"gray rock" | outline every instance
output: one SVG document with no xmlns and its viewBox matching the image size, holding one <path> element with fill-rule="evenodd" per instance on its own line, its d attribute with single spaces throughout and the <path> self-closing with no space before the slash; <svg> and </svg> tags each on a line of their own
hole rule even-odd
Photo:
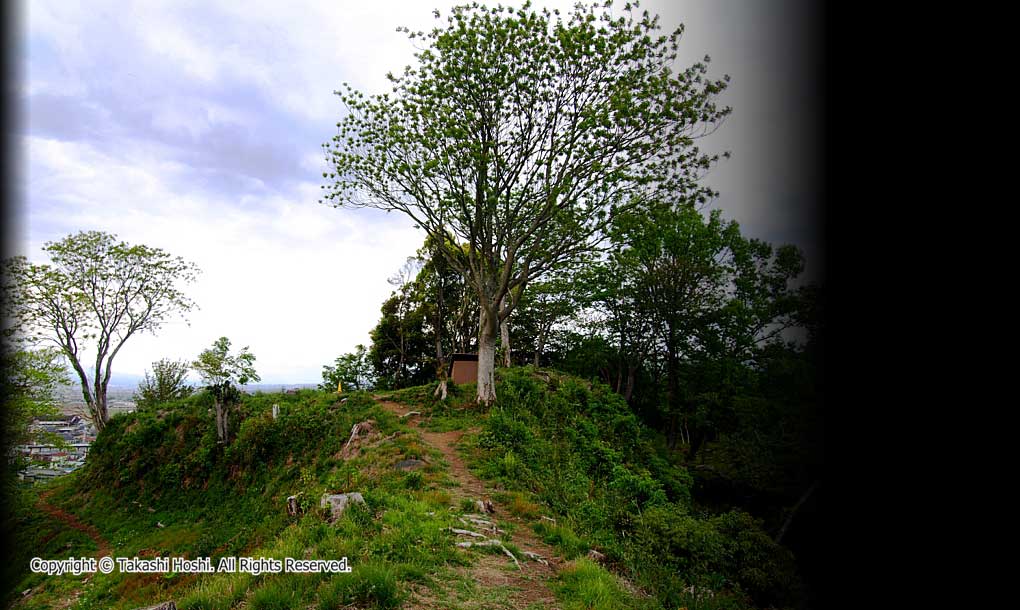
<svg viewBox="0 0 1020 610">
<path fill-rule="evenodd" d="M 324 494 L 320 502 L 320 507 L 329 509 L 330 516 L 328 520 L 334 521 L 341 515 L 350 503 L 356 503 L 365 504 L 365 500 L 361 494 L 356 492 L 341 494 Z"/>
<path fill-rule="evenodd" d="M 403 460 L 395 464 L 395 468 L 401 470 L 415 470 L 422 467 L 426 465 L 426 462 L 416 459 L 406 459 L 408 460 Z"/>
<path fill-rule="evenodd" d="M 138 608 L 134 610 L 177 610 L 177 608 L 174 601 L 163 602 L 163 603 L 151 606 Z"/>
</svg>

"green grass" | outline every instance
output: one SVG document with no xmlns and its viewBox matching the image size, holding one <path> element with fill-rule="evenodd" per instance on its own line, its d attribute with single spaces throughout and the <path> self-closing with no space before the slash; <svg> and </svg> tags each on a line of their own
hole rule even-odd
<svg viewBox="0 0 1020 610">
<path fill-rule="evenodd" d="M 184 400 L 161 412 L 118 416 L 93 447 L 87 468 L 53 482 L 52 502 L 96 527 L 111 544 L 115 556 L 211 556 L 214 567 L 222 556 L 326 558 L 348 557 L 353 573 L 329 575 L 265 574 L 151 575 L 97 574 L 83 587 L 80 577 L 54 577 L 17 573 L 11 597 L 30 587 L 35 591 L 24 608 L 45 608 L 79 588 L 82 594 L 77 608 L 129 609 L 175 598 L 180 608 L 291 608 L 318 604 L 321 592 L 362 606 L 392 608 L 406 598 L 409 586 L 436 585 L 438 573 L 472 562 L 471 554 L 454 546 L 455 538 L 445 529 L 457 524 L 449 493 L 440 488 L 446 476 L 439 453 L 422 443 L 413 431 L 363 393 L 353 393 L 341 409 L 329 393 L 305 391 L 296 395 L 271 394 L 248 396 L 235 417 L 235 438 L 225 450 L 215 444 L 213 421 L 200 397 Z M 52 520 L 34 508 L 36 488 L 27 490 L 16 527 L 26 568 L 31 555 L 55 558 L 92 553 L 96 546 L 87 536 Z M 368 505 L 352 505 L 336 523 L 325 523 L 317 504 L 323 492 L 361 491 Z M 360 453 L 345 461 L 337 456 L 354 423 L 374 419 L 378 432 Z M 298 518 L 286 516 L 286 496 L 299 493 L 305 513 Z M 430 465 L 411 472 L 396 470 L 393 464 L 409 458 L 426 459 Z M 274 403 L 282 405 L 278 421 L 266 416 Z M 172 463 L 176 470 L 151 466 Z"/>
<path fill-rule="evenodd" d="M 587 559 L 582 558 L 565 567 L 560 573 L 558 582 L 553 588 L 558 600 L 562 603 L 564 610 L 620 610 L 649 605 L 647 601 L 643 603 L 626 592 L 619 583 L 616 577 L 600 566 Z"/>
</svg>

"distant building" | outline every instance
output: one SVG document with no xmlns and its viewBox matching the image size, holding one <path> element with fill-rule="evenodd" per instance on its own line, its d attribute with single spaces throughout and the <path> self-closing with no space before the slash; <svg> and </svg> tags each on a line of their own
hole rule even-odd
<svg viewBox="0 0 1020 610">
<path fill-rule="evenodd" d="M 36 420 L 29 426 L 30 432 L 56 435 L 65 442 L 60 446 L 42 443 L 20 445 L 14 448 L 14 454 L 27 459 L 33 465 L 19 472 L 19 479 L 32 482 L 52 478 L 75 470 L 83 465 L 90 449 L 91 442 L 95 440 L 95 429 L 88 420 L 78 415 L 69 415 L 60 419 L 44 420 Z"/>
<path fill-rule="evenodd" d="M 478 360 L 478 354 L 460 353 L 454 353 L 451 357 L 451 368 L 450 377 L 454 384 L 460 384 L 473 383 L 477 382 Z"/>
</svg>

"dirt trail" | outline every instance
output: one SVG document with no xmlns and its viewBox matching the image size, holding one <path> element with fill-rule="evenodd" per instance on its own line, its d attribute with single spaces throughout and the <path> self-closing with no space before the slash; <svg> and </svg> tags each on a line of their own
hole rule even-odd
<svg viewBox="0 0 1020 610">
<path fill-rule="evenodd" d="M 50 503 L 48 498 L 54 493 L 53 489 L 44 492 L 39 495 L 38 507 L 54 519 L 68 526 L 85 534 L 94 541 L 98 548 L 94 555 L 96 557 L 110 556 L 113 552 L 109 543 L 94 526 L 83 523 L 74 515 Z M 54 610 L 64 610 L 74 605 L 78 600 L 82 592 L 82 587 L 91 577 L 85 577 L 75 588 L 68 592 L 67 596 L 55 601 Z M 31 599 L 33 593 L 16 601 L 12 608 L 20 607 Z"/>
<path fill-rule="evenodd" d="M 47 501 L 54 491 L 50 490 L 40 494 L 39 499 L 39 507 L 45 512 L 55 519 L 60 521 L 70 527 L 84 533 L 88 536 L 96 543 L 98 550 L 95 555 L 96 557 L 107 556 L 111 554 L 111 548 L 108 542 L 102 537 L 97 529 L 93 526 L 82 523 L 76 516 L 52 504 Z"/>
<path fill-rule="evenodd" d="M 405 419 L 410 427 L 415 428 L 426 443 L 439 450 L 449 465 L 449 477 L 459 485 L 448 490 L 456 503 L 465 498 L 472 500 L 491 500 L 495 511 L 488 517 L 494 522 L 512 522 L 515 526 L 510 539 L 521 551 L 528 551 L 536 553 L 548 561 L 548 565 L 518 557 L 522 570 L 517 570 L 506 555 L 480 555 L 477 563 L 463 570 L 485 591 L 495 587 L 508 587 L 515 591 L 511 596 L 514 608 L 524 608 L 534 604 L 547 608 L 556 608 L 556 599 L 547 584 L 547 580 L 554 578 L 563 559 L 557 556 L 554 549 L 536 536 L 531 527 L 532 522 L 512 515 L 509 511 L 491 498 L 491 491 L 483 481 L 470 472 L 457 450 L 457 445 L 463 435 L 464 431 L 432 432 L 419 428 L 417 415 Z M 400 404 L 374 397 L 381 406 L 392 413 L 401 416 L 413 410 Z"/>
</svg>

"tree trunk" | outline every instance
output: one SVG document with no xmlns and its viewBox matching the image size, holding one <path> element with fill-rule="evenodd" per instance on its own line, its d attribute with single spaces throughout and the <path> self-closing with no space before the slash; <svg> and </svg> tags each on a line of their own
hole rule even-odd
<svg viewBox="0 0 1020 610">
<path fill-rule="evenodd" d="M 511 367 L 511 352 L 510 337 L 508 317 L 500 323 L 500 337 L 503 350 L 502 367 Z M 501 308 L 506 307 L 506 297 L 504 297 L 500 304 Z"/>
<path fill-rule="evenodd" d="M 484 305 L 480 307 L 478 364 L 477 381 L 477 400 L 479 404 L 488 405 L 496 398 L 494 376 L 497 329 L 497 317 L 495 311 L 488 311 Z"/>
<path fill-rule="evenodd" d="M 227 437 L 227 412 L 226 405 L 218 400 L 215 403 L 217 435 L 219 442 L 222 444 L 226 443 Z"/>
<path fill-rule="evenodd" d="M 776 537 L 775 542 L 780 545 L 796 513 L 802 506 L 819 485 L 820 481 L 815 481 L 805 493 L 801 497 L 791 510 Z"/>
<path fill-rule="evenodd" d="M 540 365 L 540 356 L 544 349 L 544 345 L 546 340 L 547 331 L 547 327 L 543 326 L 542 325 L 539 335 L 534 356 L 534 365 L 537 369 Z"/>
<path fill-rule="evenodd" d="M 630 404 L 632 398 L 635 382 L 636 367 L 629 364 L 627 366 L 627 376 L 625 389 L 623 394 L 626 402 Z"/>
<path fill-rule="evenodd" d="M 437 374 L 438 372 L 439 384 L 434 395 L 445 401 L 447 397 L 448 389 L 448 377 L 447 366 L 442 348 L 442 344 L 440 332 L 440 326 L 437 325 L 436 336 Z"/>
</svg>

